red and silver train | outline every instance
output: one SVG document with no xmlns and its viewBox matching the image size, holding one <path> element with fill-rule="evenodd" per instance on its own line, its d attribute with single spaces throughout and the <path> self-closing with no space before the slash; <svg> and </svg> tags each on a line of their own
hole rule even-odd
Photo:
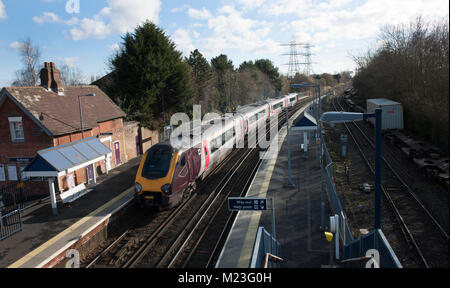
<svg viewBox="0 0 450 288">
<path fill-rule="evenodd" d="M 135 201 L 141 205 L 157 207 L 161 210 L 175 206 L 184 198 L 188 197 L 195 188 L 197 180 L 203 180 L 213 169 L 217 165 L 227 157 L 235 147 L 242 147 L 245 136 L 256 132 L 258 122 L 267 122 L 271 116 L 279 114 L 283 109 L 306 97 L 301 94 L 290 94 L 274 99 L 270 99 L 238 108 L 232 117 L 223 117 L 210 122 L 201 122 L 201 137 L 194 137 L 191 130 L 189 137 L 183 138 L 181 134 L 176 137 L 172 137 L 170 141 L 154 145 L 144 154 L 135 178 Z M 182 140 L 186 138 L 190 139 L 185 144 Z"/>
</svg>

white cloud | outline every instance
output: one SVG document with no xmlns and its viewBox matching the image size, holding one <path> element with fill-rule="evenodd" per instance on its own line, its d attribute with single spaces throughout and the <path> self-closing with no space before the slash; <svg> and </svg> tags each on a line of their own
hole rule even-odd
<svg viewBox="0 0 450 288">
<path fill-rule="evenodd" d="M 76 65 L 80 60 L 80 58 L 76 56 L 74 57 L 69 57 L 61 58 L 60 61 L 61 63 L 70 67 L 75 67 Z"/>
<path fill-rule="evenodd" d="M 98 14 L 93 16 L 93 18 L 86 18 L 82 19 L 78 27 L 71 29 L 70 32 L 73 40 L 82 40 L 90 38 L 103 39 L 112 34 L 121 34 L 132 31 L 136 26 L 148 20 L 158 25 L 159 15 L 161 4 L 160 0 L 107 0 L 109 6 L 102 9 Z"/>
<path fill-rule="evenodd" d="M 191 51 L 195 50 L 195 46 L 193 45 L 192 40 L 190 36 L 188 31 L 184 29 L 179 29 L 175 31 L 175 32 L 171 37 L 171 38 L 176 45 L 178 49 L 182 52 L 184 56 L 188 57 Z"/>
<path fill-rule="evenodd" d="M 0 20 L 3 19 L 7 18 L 7 17 L 4 4 L 3 4 L 2 0 L 0 0 Z"/>
<path fill-rule="evenodd" d="M 11 44 L 10 42 L 9 48 L 14 50 L 19 51 L 23 48 L 24 43 L 22 42 L 12 42 Z"/>
<path fill-rule="evenodd" d="M 188 5 L 184 5 L 181 7 L 173 8 L 169 11 L 172 13 L 182 12 L 183 11 L 191 7 Z"/>
<path fill-rule="evenodd" d="M 264 4 L 260 6 L 259 11 L 260 13 L 271 16 L 277 16 L 287 14 L 294 14 L 298 13 L 303 15 L 306 14 L 311 7 L 312 0 L 273 0 L 271 1 L 264 2 Z"/>
<path fill-rule="evenodd" d="M 75 25 L 79 23 L 79 19 L 76 17 L 74 17 L 68 20 L 65 20 L 60 17 L 54 13 L 52 12 L 45 12 L 40 16 L 35 16 L 32 18 L 34 22 L 39 24 L 50 23 L 55 23 L 69 25 Z"/>
<path fill-rule="evenodd" d="M 197 19 L 206 20 L 212 17 L 212 15 L 209 10 L 208 10 L 204 7 L 203 6 L 201 10 L 198 10 L 193 8 L 189 8 L 188 11 L 188 15 L 192 18 Z"/>
<path fill-rule="evenodd" d="M 244 10 L 251 10 L 259 7 L 266 1 L 264 0 L 236 0 L 237 3 L 241 5 Z"/>
<path fill-rule="evenodd" d="M 208 19 L 208 28 L 212 31 L 212 35 L 205 38 L 199 39 L 199 41 L 205 49 L 205 53 L 211 55 L 216 55 L 228 49 L 234 49 L 245 52 L 250 52 L 262 55 L 280 52 L 280 45 L 268 37 L 273 25 L 271 22 L 255 20 L 243 17 L 242 13 L 234 8 L 234 6 L 226 5 L 217 9 L 217 14 Z"/>
<path fill-rule="evenodd" d="M 327 42 L 332 40 L 337 41 L 357 40 L 373 38 L 377 36 L 382 26 L 389 25 L 397 25 L 401 23 L 408 23 L 418 16 L 423 15 L 424 17 L 439 16 L 444 16 L 448 11 L 448 2 L 440 0 L 398 0 L 394 1 L 386 0 L 369 0 L 362 4 L 351 9 L 343 9 L 342 7 L 348 4 L 348 0 L 342 0 L 335 2 L 323 3 L 306 16 L 290 23 L 290 28 L 296 36 L 297 41 L 309 41 L 318 44 Z M 317 9 L 320 7 L 324 9 Z"/>
<path fill-rule="evenodd" d="M 108 45 L 108 50 L 111 51 L 116 51 L 120 50 L 120 45 L 117 43 L 115 43 L 113 44 L 109 46 Z"/>
<path fill-rule="evenodd" d="M 59 16 L 54 13 L 50 12 L 44 12 L 41 17 L 35 16 L 33 17 L 33 21 L 40 24 L 46 23 L 56 23 L 62 21 Z"/>
</svg>

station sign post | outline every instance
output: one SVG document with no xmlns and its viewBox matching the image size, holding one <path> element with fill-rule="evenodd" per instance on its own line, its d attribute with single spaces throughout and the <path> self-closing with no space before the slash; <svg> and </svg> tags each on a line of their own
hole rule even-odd
<svg viewBox="0 0 450 288">
<path fill-rule="evenodd" d="M 229 197 L 228 200 L 228 207 L 229 211 L 263 211 L 267 210 L 267 199 L 263 198 L 245 198 L 233 197 Z"/>
<path fill-rule="evenodd" d="M 274 240 L 272 242 L 272 246 L 276 240 L 275 219 L 275 211 L 274 200 L 275 199 L 271 198 L 271 208 L 269 209 L 267 205 L 268 199 L 266 198 L 256 198 L 234 197 L 228 197 L 228 207 L 229 211 L 261 211 L 272 210 L 272 236 Z M 274 251 L 273 246 L 271 251 Z"/>
</svg>

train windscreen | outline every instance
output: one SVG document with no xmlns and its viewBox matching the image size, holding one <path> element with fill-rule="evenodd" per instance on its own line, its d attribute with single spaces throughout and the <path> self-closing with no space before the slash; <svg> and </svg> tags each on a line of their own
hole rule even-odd
<svg viewBox="0 0 450 288">
<path fill-rule="evenodd" d="M 155 179 L 164 178 L 167 174 L 169 170 L 173 151 L 171 147 L 166 145 L 162 146 L 155 146 L 150 149 L 147 155 L 143 168 L 142 173 L 142 177 L 149 179 Z"/>
</svg>

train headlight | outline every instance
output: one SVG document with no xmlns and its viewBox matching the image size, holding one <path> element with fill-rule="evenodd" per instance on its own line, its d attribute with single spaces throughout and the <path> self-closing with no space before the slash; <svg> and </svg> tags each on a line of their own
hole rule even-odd
<svg viewBox="0 0 450 288">
<path fill-rule="evenodd" d="M 171 186 L 171 184 L 166 184 L 162 186 L 161 189 L 165 194 L 170 195 L 171 195 L 172 191 Z"/>
<path fill-rule="evenodd" d="M 135 191 L 136 193 L 140 193 L 142 190 L 142 185 L 138 184 L 140 183 L 135 183 Z"/>
</svg>

